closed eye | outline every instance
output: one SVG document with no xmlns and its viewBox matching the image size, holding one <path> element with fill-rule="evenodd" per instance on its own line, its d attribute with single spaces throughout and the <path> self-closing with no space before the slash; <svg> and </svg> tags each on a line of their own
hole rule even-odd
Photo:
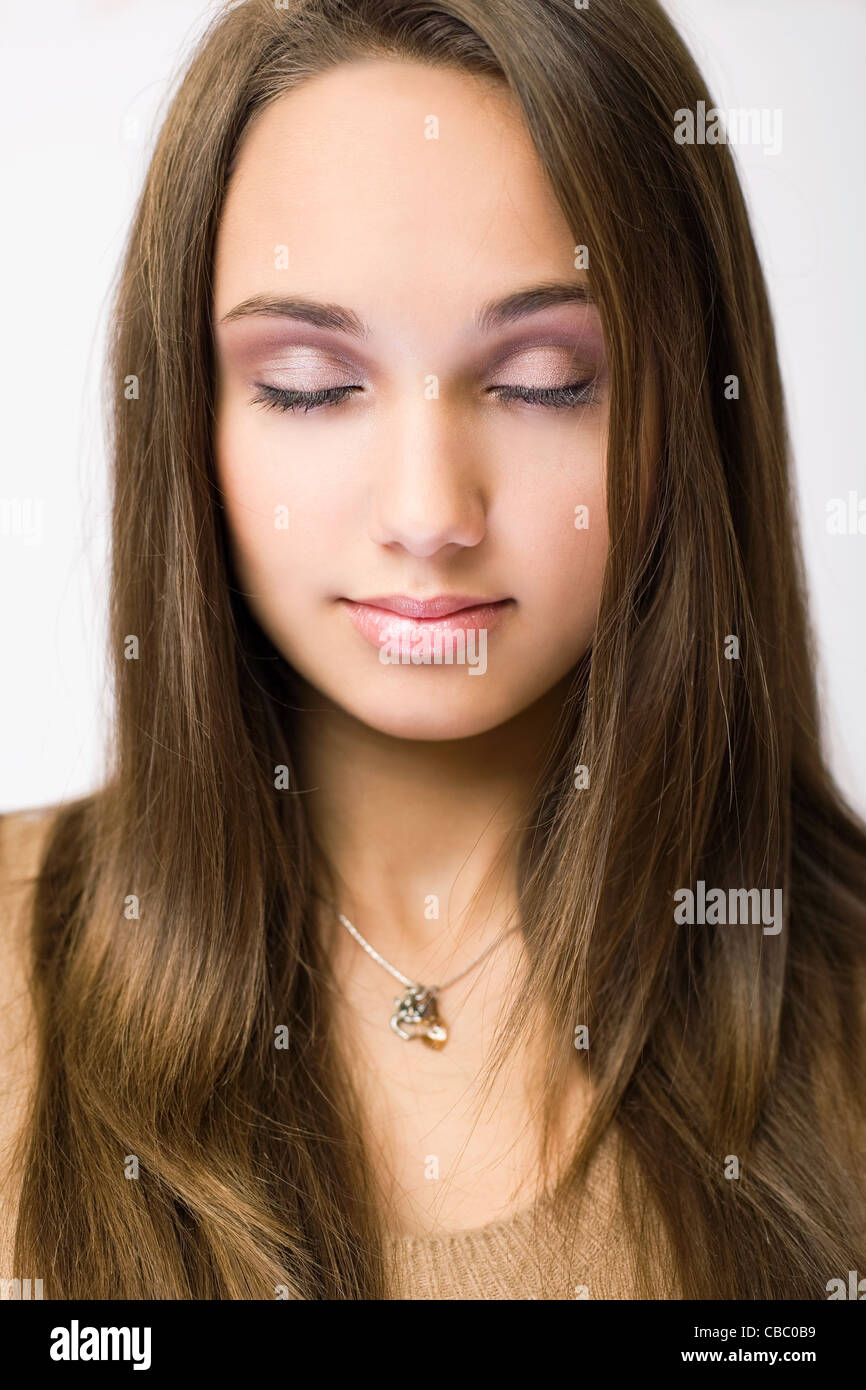
<svg viewBox="0 0 866 1390">
<path fill-rule="evenodd" d="M 517 401 L 534 406 L 563 409 L 593 404 L 596 400 L 596 377 L 554 388 L 542 388 L 511 385 L 494 386 L 487 388 L 488 393 L 503 401 Z M 353 384 L 321 389 L 314 391 L 302 391 L 279 388 L 263 383 L 256 383 L 257 394 L 249 404 L 259 404 L 282 411 L 297 410 L 309 411 L 338 404 L 352 394 L 364 390 L 362 386 Z"/>
<path fill-rule="evenodd" d="M 278 388 L 262 383 L 257 383 L 257 389 L 260 394 L 254 397 L 250 403 L 263 405 L 284 411 L 302 409 L 306 412 L 324 406 L 336 404 L 351 393 L 363 390 L 360 385 L 348 385 L 311 391 L 301 391 Z"/>
<path fill-rule="evenodd" d="M 539 388 L 510 385 L 489 387 L 488 391 L 500 400 L 516 400 L 532 405 L 556 408 L 573 408 L 594 403 L 597 398 L 596 389 L 598 381 L 594 377 L 585 381 L 572 383 L 557 388 Z"/>
</svg>

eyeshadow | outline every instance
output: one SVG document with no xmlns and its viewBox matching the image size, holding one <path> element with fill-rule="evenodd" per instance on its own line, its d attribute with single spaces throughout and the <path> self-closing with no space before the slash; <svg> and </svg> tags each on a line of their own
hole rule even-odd
<svg viewBox="0 0 866 1390">
<path fill-rule="evenodd" d="M 241 374 L 299 366 L 304 355 L 307 368 L 346 374 L 347 378 L 372 371 L 372 366 L 357 349 L 355 340 L 330 330 L 282 317 L 264 315 L 234 320 L 217 327 L 218 348 Z M 600 317 L 596 306 L 578 303 L 553 306 L 479 339 L 477 334 L 466 347 L 474 370 L 494 371 L 521 353 L 547 348 L 571 353 L 575 361 L 591 367 L 603 364 L 606 353 Z"/>
</svg>

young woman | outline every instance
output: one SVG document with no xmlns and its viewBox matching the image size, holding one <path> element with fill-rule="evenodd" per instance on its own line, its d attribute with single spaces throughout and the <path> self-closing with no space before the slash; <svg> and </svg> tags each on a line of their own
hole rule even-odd
<svg viewBox="0 0 866 1390">
<path fill-rule="evenodd" d="M 823 758 L 789 478 L 783 399 L 766 293 L 728 146 L 680 140 L 676 114 L 709 99 L 703 81 L 660 8 L 649 0 L 410 0 L 248 0 L 221 13 L 199 47 L 164 122 L 133 224 L 116 298 L 108 383 L 113 414 L 114 523 L 111 604 L 116 716 L 105 786 L 73 803 L 5 818 L 4 1276 L 42 1277 L 46 1296 L 114 1298 L 827 1298 L 828 1281 L 866 1267 L 866 1197 L 862 1184 L 866 834 L 833 785 Z"/>
</svg>

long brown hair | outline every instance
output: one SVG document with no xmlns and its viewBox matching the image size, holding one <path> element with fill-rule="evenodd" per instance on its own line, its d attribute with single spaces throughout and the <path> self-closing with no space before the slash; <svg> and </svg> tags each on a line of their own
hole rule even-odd
<svg viewBox="0 0 866 1390">
<path fill-rule="evenodd" d="M 106 785 L 62 809 L 43 863 L 34 905 L 34 965 L 40 1041 L 39 1072 L 16 1235 L 16 1267 L 43 1275 L 48 1297 L 213 1298 L 225 1297 L 380 1298 L 385 1288 L 382 1243 L 356 1100 L 330 1038 L 328 964 L 314 916 L 315 856 L 301 798 L 274 790 L 274 766 L 294 764 L 288 668 L 236 596 L 213 462 L 212 256 L 221 207 L 240 138 L 258 112 L 309 75 L 362 55 L 415 58 L 503 81 L 516 99 L 598 294 L 611 364 L 608 501 L 611 542 L 594 644 L 576 672 L 520 849 L 522 925 L 531 967 L 496 1049 L 499 1058 L 543 999 L 552 1019 L 544 1112 L 551 1123 L 568 1066 L 590 1065 L 597 1107 L 562 1183 L 577 1199 L 590 1153 L 612 1124 L 622 1137 L 621 1202 L 636 1232 L 644 1193 L 670 1246 L 683 1296 L 824 1298 L 827 1279 L 866 1266 L 866 1219 L 855 1144 L 864 1116 L 862 1003 L 866 930 L 866 831 L 843 802 L 824 765 L 791 487 L 782 391 L 767 296 L 729 148 L 674 141 L 674 112 L 711 98 L 689 55 L 655 0 L 495 0 L 247 0 L 220 13 L 197 48 L 162 127 L 134 218 L 116 293 L 108 378 L 113 457 L 111 636 L 116 716 Z M 711 886 L 783 888 L 784 930 L 675 923 L 673 893 L 702 879 Z M 654 1244 L 638 1241 L 638 1290 L 656 1294 Z M 575 1025 L 588 1027 L 588 1054 L 573 1047 Z M 290 1049 L 275 1049 L 274 1030 L 290 1024 Z M 590 769 L 590 787 L 575 791 L 574 765 Z M 128 1155 L 139 1160 L 139 1181 L 124 1178 Z"/>
</svg>

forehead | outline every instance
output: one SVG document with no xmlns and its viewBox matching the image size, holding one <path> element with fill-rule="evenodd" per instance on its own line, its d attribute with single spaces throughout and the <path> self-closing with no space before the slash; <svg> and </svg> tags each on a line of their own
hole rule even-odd
<svg viewBox="0 0 866 1390">
<path fill-rule="evenodd" d="M 574 278 L 572 235 L 547 180 L 516 103 L 503 84 L 454 70 L 399 60 L 364 59 L 321 73 L 271 103 L 245 134 L 229 186 L 217 237 L 214 306 L 217 319 L 251 293 L 305 292 L 350 305 L 372 321 L 408 313 L 436 322 L 443 314 L 472 313 L 479 302 L 523 284 L 558 276 Z"/>
</svg>

